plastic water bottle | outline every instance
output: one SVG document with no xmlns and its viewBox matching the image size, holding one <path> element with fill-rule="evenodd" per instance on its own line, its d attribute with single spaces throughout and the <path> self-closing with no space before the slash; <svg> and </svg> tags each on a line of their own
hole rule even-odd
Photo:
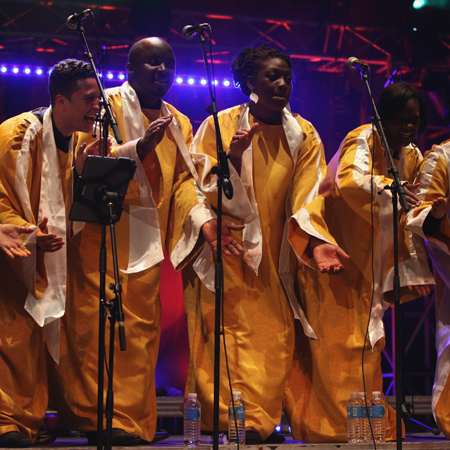
<svg viewBox="0 0 450 450">
<path fill-rule="evenodd" d="M 380 391 L 374 391 L 373 396 L 370 402 L 371 406 L 371 413 L 370 420 L 371 420 L 373 436 L 376 443 L 384 443 L 386 439 L 386 433 L 385 410 L 385 402 L 382 396 Z"/>
<path fill-rule="evenodd" d="M 245 404 L 241 397 L 241 391 L 233 391 L 233 399 L 229 401 L 228 414 L 228 440 L 230 444 L 236 444 L 239 440 L 239 445 L 245 445 Z M 233 400 L 234 402 L 234 410 L 233 407 Z M 237 424 L 237 432 L 236 429 L 236 422 Z"/>
<path fill-rule="evenodd" d="M 365 392 L 359 392 L 359 396 L 361 400 L 362 404 L 362 417 L 361 434 L 361 438 L 362 438 L 361 442 L 366 443 L 371 443 L 372 439 L 369 419 L 370 411 L 370 402 L 366 402 L 366 396 Z M 367 410 L 369 410 L 369 416 L 367 411 Z"/>
<path fill-rule="evenodd" d="M 201 406 L 196 393 L 189 393 L 188 395 L 189 397 L 184 404 L 184 445 L 187 447 L 200 447 L 200 437 L 201 415 Z"/>
<path fill-rule="evenodd" d="M 347 403 L 347 417 L 348 439 L 348 443 L 353 444 L 362 443 L 362 402 L 359 396 L 359 392 L 352 392 L 350 398 Z"/>
</svg>

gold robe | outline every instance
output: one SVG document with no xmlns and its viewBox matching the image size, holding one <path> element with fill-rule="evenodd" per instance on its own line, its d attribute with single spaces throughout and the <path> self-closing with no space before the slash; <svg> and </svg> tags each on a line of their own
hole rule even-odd
<svg viewBox="0 0 450 450">
<path fill-rule="evenodd" d="M 47 409 L 48 395 L 45 342 L 43 330 L 23 307 L 28 294 L 24 279 L 26 265 L 33 264 L 31 260 L 36 254 L 36 293 L 41 296 L 47 286 L 47 280 L 43 252 L 32 246 L 33 255 L 26 259 L 16 258 L 10 260 L 4 253 L 0 253 L 0 402 L 0 434 L 12 431 L 18 431 L 30 440 L 34 440 L 40 428 Z M 41 175 L 43 167 L 43 129 L 34 113 L 28 112 L 5 121 L 0 127 L 0 222 L 26 226 L 37 225 L 41 203 Z M 57 150 L 61 186 L 67 211 L 72 182 L 72 153 Z M 19 192 L 20 184 L 20 174 L 24 174 L 27 192 Z M 29 195 L 31 211 L 27 214 L 27 206 L 21 201 Z M 19 157 L 29 163 L 27 167 L 18 163 Z M 50 120 L 50 132 L 53 133 Z M 62 236 L 66 242 L 66 236 Z"/>
<path fill-rule="evenodd" d="M 97 429 L 97 378 L 99 287 L 99 255 L 101 227 L 95 224 L 86 224 L 84 230 L 69 243 L 69 260 L 68 299 L 61 340 L 61 363 L 56 369 L 54 406 L 59 412 L 65 426 L 74 430 L 93 431 Z M 127 349 L 122 353 L 117 337 L 115 343 L 114 382 L 114 407 L 113 428 L 121 428 L 150 442 L 155 435 L 157 418 L 155 384 L 155 370 L 159 347 L 161 307 L 159 296 L 159 286 L 162 262 L 137 273 L 120 273 Z M 151 187 L 153 199 L 156 205 L 162 246 L 165 242 L 173 191 L 191 175 L 169 129 L 157 148 L 143 160 L 142 164 Z M 119 269 L 127 269 L 129 257 L 130 227 L 129 205 L 142 205 L 137 181 L 132 179 L 127 194 L 123 214 L 116 226 L 116 234 Z M 120 89 L 111 89 L 109 94 L 112 110 L 118 124 L 122 139 L 127 143 L 125 120 Z M 192 137 L 192 128 L 189 120 L 172 106 L 165 105 L 177 120 L 183 138 L 189 146 Z M 113 296 L 108 287 L 114 279 L 109 231 L 107 231 L 107 255 L 106 296 L 109 301 Z M 144 127 L 149 127 L 149 119 L 143 114 Z M 106 342 L 109 342 L 107 325 Z"/>
<path fill-rule="evenodd" d="M 387 173 L 388 162 L 377 134 L 373 135 L 372 125 L 364 125 L 349 133 L 327 168 L 327 175 L 319 197 L 300 211 L 297 223 L 291 224 L 290 237 L 294 249 L 311 234 L 328 241 L 335 241 L 350 256 L 350 260 L 344 262 L 345 271 L 339 275 L 331 276 L 299 267 L 298 278 L 303 308 L 307 318 L 317 335 L 317 340 L 309 339 L 297 328 L 294 358 L 287 382 L 285 408 L 295 439 L 310 442 L 347 442 L 347 402 L 352 391 L 363 391 L 362 354 L 364 350 L 365 389 L 370 400 L 373 391 L 382 391 L 381 353 L 385 345 L 382 317 L 392 298 L 392 243 L 393 235 L 392 200 L 390 192 L 382 189 L 392 182 Z M 401 300 L 405 301 L 413 298 L 406 285 L 435 284 L 426 264 L 424 249 L 419 246 L 421 241 L 399 227 L 399 237 Z M 401 181 L 414 182 L 422 157 L 418 149 L 405 147 L 395 162 Z M 387 439 L 395 439 L 395 412 L 387 405 L 386 410 Z M 372 281 L 372 220 L 373 231 L 374 285 Z M 370 315 L 371 319 L 368 338 L 365 342 L 366 329 Z M 371 311 L 372 287 L 374 300 Z M 371 175 L 372 160 L 374 164 L 372 179 Z"/>
<path fill-rule="evenodd" d="M 246 263 L 243 255 L 224 257 L 224 329 L 230 374 L 233 390 L 241 390 L 246 409 L 246 426 L 256 428 L 265 440 L 280 422 L 286 377 L 292 360 L 294 340 L 294 315 L 278 272 L 285 225 L 292 211 L 300 208 L 317 185 L 326 166 L 320 138 L 312 125 L 298 115 L 286 112 L 284 116 L 290 120 L 297 137 L 289 145 L 283 125 L 268 125 L 260 123 L 252 142 L 252 161 L 253 175 L 251 181 L 255 193 L 262 237 L 260 242 L 262 255 L 257 272 Z M 186 393 L 196 392 L 202 406 L 202 429 L 211 431 L 213 427 L 213 376 L 215 295 L 200 281 L 191 264 L 182 270 L 191 353 Z M 195 139 L 190 151 L 208 155 L 214 165 L 216 156 L 214 123 L 210 118 L 205 121 Z M 246 109 L 245 104 L 218 113 L 224 147 L 226 151 Z M 227 430 L 228 404 L 231 396 L 227 378 L 225 356 L 221 345 L 219 430 Z M 225 203 L 224 218 L 239 223 L 241 219 L 231 214 Z M 199 167 L 199 176 L 207 182 L 214 178 Z M 294 267 L 296 263 L 294 255 L 288 248 L 287 263 Z M 207 192 L 206 196 L 212 205 L 216 205 L 216 194 Z M 242 190 L 238 180 L 234 178 L 235 198 Z M 235 232 L 237 240 L 242 242 L 242 232 Z M 256 120 L 249 114 L 249 126 Z"/>
<path fill-rule="evenodd" d="M 450 277 L 449 273 L 450 261 L 450 223 L 447 215 L 440 221 L 438 229 L 431 235 L 425 235 L 422 226 L 431 209 L 432 202 L 439 197 L 448 197 L 450 193 L 449 185 L 450 167 L 450 140 L 433 147 L 425 156 L 417 182 L 421 182 L 418 195 L 423 203 L 408 214 L 408 228 L 426 240 L 425 244 L 434 266 L 436 282 L 435 296 L 436 300 L 436 341 L 437 359 L 435 376 L 432 395 L 432 409 L 436 422 L 446 438 L 450 440 L 450 363 L 450 343 L 449 339 L 450 327 Z"/>
</svg>

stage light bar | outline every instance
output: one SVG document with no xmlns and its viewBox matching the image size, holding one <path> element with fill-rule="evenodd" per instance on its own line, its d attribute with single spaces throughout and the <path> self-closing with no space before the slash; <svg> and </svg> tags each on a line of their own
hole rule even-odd
<svg viewBox="0 0 450 450">
<path fill-rule="evenodd" d="M 33 67 L 28 65 L 10 64 L 0 64 L 0 73 L 7 75 L 22 76 L 35 76 L 40 77 L 49 75 L 52 68 L 44 68 L 37 66 Z M 175 78 L 174 83 L 175 85 L 199 87 L 207 87 L 208 82 L 206 78 L 202 76 L 203 77 L 184 75 L 180 75 Z M 99 74 L 101 78 L 105 77 L 108 81 L 115 82 L 113 81 L 122 82 L 126 79 L 126 72 L 110 70 L 104 73 Z M 214 79 L 215 86 L 222 87 L 234 87 L 233 82 L 226 78 Z"/>
</svg>

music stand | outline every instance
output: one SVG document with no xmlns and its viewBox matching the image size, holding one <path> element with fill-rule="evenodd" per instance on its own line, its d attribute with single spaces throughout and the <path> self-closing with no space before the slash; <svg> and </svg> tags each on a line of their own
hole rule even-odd
<svg viewBox="0 0 450 450">
<path fill-rule="evenodd" d="M 86 160 L 82 173 L 75 185 L 73 202 L 69 217 L 73 221 L 91 222 L 101 224 L 104 230 L 106 224 L 110 226 L 111 243 L 114 271 L 115 283 L 109 286 L 116 296 L 110 303 L 106 302 L 105 286 L 106 274 L 106 246 L 103 231 L 100 253 L 100 263 L 99 267 L 100 281 L 99 308 L 99 339 L 98 362 L 98 447 L 102 447 L 103 437 L 103 402 L 104 374 L 103 361 L 106 361 L 105 354 L 105 314 L 107 314 L 110 322 L 109 363 L 108 378 L 108 387 L 106 403 L 106 441 L 105 448 L 112 449 L 112 424 L 114 400 L 113 395 L 114 343 L 115 323 L 118 322 L 119 339 L 121 352 L 126 350 L 124 319 L 117 256 L 115 230 L 115 223 L 120 219 L 123 208 L 123 204 L 130 181 L 133 177 L 136 169 L 136 162 L 127 158 L 114 158 L 94 156 L 89 156 Z"/>
</svg>

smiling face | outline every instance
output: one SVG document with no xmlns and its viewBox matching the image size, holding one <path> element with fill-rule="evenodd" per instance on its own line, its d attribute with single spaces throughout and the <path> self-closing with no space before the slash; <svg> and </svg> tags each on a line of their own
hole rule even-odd
<svg viewBox="0 0 450 450">
<path fill-rule="evenodd" d="M 389 123 L 385 127 L 386 138 L 391 149 L 394 153 L 394 155 L 399 153 L 402 147 L 409 145 L 413 141 L 417 134 L 420 126 L 420 108 L 419 101 L 412 97 L 406 104 L 399 114 Z"/>
<path fill-rule="evenodd" d="M 259 99 L 257 103 L 251 103 L 251 110 L 253 115 L 264 122 L 270 123 L 274 120 L 281 120 L 281 112 L 288 103 L 292 90 L 292 73 L 286 61 L 279 58 L 272 58 L 263 62 L 260 69 L 255 76 L 249 76 L 247 79 L 247 85 L 251 91 L 258 95 Z"/>
<path fill-rule="evenodd" d="M 131 49 L 127 66 L 128 76 L 128 80 L 130 84 L 136 92 L 140 101 L 142 107 L 147 108 L 158 107 L 160 100 L 167 92 L 173 84 L 175 69 L 175 59 L 171 46 L 161 39 L 157 38 L 149 38 L 137 42 Z"/>
<path fill-rule="evenodd" d="M 99 111 L 99 101 L 100 91 L 94 78 L 88 78 L 77 81 L 78 89 L 75 90 L 69 98 L 60 94 L 56 96 L 56 102 L 53 114 L 58 129 L 64 136 L 68 136 L 77 131 L 88 133 L 92 133 L 95 116 Z"/>
</svg>

